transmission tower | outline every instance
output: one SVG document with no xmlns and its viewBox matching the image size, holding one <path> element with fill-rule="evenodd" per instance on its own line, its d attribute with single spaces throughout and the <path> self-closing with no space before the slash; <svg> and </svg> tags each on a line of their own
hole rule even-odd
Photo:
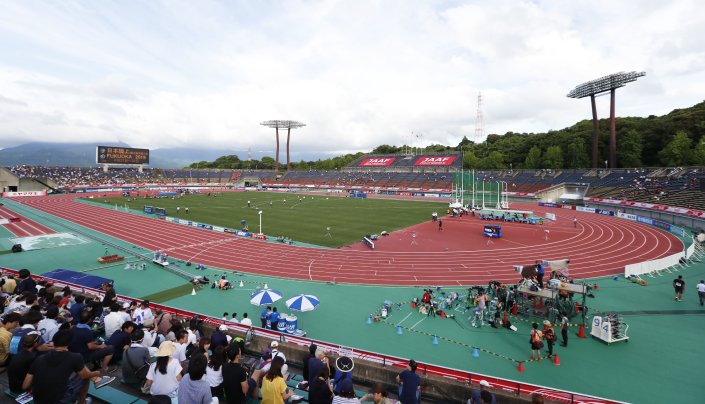
<svg viewBox="0 0 705 404">
<path fill-rule="evenodd" d="M 478 93 L 477 110 L 475 124 L 475 141 L 483 141 L 485 133 L 484 130 L 484 120 L 482 108 L 482 97 L 481 92 Z"/>
</svg>

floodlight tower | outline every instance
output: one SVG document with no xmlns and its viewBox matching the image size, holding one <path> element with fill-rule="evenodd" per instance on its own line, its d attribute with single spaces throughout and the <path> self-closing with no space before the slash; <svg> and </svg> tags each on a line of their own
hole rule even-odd
<svg viewBox="0 0 705 404">
<path fill-rule="evenodd" d="M 640 77 L 645 76 L 646 72 L 633 72 L 621 72 L 602 77 L 579 85 L 577 86 L 566 95 L 570 98 L 582 98 L 590 96 L 591 100 L 593 121 L 592 167 L 593 168 L 598 168 L 598 151 L 599 129 L 597 117 L 595 97 L 599 94 L 609 91 L 611 96 L 610 105 L 610 136 L 609 159 L 609 167 L 616 168 L 616 139 L 615 116 L 615 92 L 617 88 L 625 86 L 627 83 L 635 81 Z"/>
<path fill-rule="evenodd" d="M 291 170 L 290 169 L 290 139 L 291 129 L 294 129 L 306 126 L 305 124 L 297 121 L 289 120 L 272 120 L 268 121 L 261 122 L 261 125 L 266 126 L 271 128 L 275 128 L 276 132 L 276 148 L 275 169 L 275 173 L 279 173 L 279 129 L 287 129 L 287 140 L 286 144 L 287 158 L 287 171 Z"/>
<path fill-rule="evenodd" d="M 482 108 L 482 97 L 481 92 L 478 92 L 477 107 L 475 123 L 475 142 L 481 142 L 484 138 L 484 118 Z"/>
</svg>

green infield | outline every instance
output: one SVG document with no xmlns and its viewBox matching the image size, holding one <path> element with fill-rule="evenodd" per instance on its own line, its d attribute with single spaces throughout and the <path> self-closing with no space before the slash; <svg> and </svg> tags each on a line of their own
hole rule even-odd
<svg viewBox="0 0 705 404">
<path fill-rule="evenodd" d="M 409 201 L 370 198 L 366 199 L 321 195 L 306 195 L 270 192 L 226 192 L 228 193 L 187 195 L 179 198 L 168 198 L 148 199 L 141 197 L 98 198 L 93 201 L 124 207 L 141 210 L 144 205 L 165 208 L 168 216 L 240 230 L 243 219 L 250 231 L 259 232 L 260 220 L 258 212 L 262 211 L 262 232 L 271 237 L 284 236 L 296 241 L 330 247 L 339 247 L 357 242 L 365 235 L 401 229 L 430 219 L 432 212 L 445 213 L 448 203 Z"/>
</svg>

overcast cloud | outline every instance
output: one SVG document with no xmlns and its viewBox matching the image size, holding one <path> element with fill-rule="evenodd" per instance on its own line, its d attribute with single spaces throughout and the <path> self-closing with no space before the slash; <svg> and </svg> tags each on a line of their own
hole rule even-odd
<svg viewBox="0 0 705 404">
<path fill-rule="evenodd" d="M 0 1 L 0 148 L 31 141 L 110 142 L 123 141 L 135 147 L 218 147 L 230 149 L 273 150 L 274 133 L 258 124 L 268 119 L 295 119 L 308 124 L 294 133 L 291 151 L 347 152 L 368 150 L 382 143 L 401 145 L 411 132 L 422 134 L 421 143 L 457 144 L 464 136 L 474 139 L 478 91 L 483 93 L 485 133 L 536 132 L 559 129 L 590 117 L 589 101 L 565 98 L 567 93 L 579 83 L 619 71 L 644 70 L 647 76 L 617 92 L 617 113 L 621 116 L 658 115 L 703 101 L 705 92 L 705 18 L 699 1 L 446 1 L 180 1 L 48 2 Z M 607 116 L 609 98 L 598 98 L 599 116 Z"/>
</svg>

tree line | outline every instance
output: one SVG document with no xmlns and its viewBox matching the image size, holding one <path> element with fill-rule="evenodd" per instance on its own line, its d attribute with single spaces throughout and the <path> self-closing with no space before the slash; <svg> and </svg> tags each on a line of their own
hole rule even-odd
<svg viewBox="0 0 705 404">
<path fill-rule="evenodd" d="M 508 132 L 503 135 L 490 134 L 484 142 L 476 143 L 464 137 L 458 145 L 432 145 L 416 149 L 421 153 L 436 153 L 463 152 L 463 168 L 488 169 L 543 169 L 578 169 L 590 167 L 592 144 L 592 121 L 588 119 L 564 129 L 542 133 L 522 133 Z M 619 167 L 665 167 L 705 165 L 705 101 L 688 108 L 678 109 L 659 117 L 652 115 L 646 118 L 634 117 L 616 118 L 617 138 L 617 158 Z M 191 164 L 189 168 L 258 169 L 273 169 L 276 161 L 270 157 L 248 161 L 240 160 L 237 155 L 221 156 L 213 162 L 203 161 Z M 330 170 L 341 169 L 367 153 L 360 152 L 314 161 L 302 161 L 292 164 L 293 170 Z M 599 161 L 607 161 L 609 142 L 609 119 L 599 119 Z M 372 150 L 370 154 L 400 154 L 409 149 L 407 145 L 397 146 L 383 144 Z"/>
</svg>

